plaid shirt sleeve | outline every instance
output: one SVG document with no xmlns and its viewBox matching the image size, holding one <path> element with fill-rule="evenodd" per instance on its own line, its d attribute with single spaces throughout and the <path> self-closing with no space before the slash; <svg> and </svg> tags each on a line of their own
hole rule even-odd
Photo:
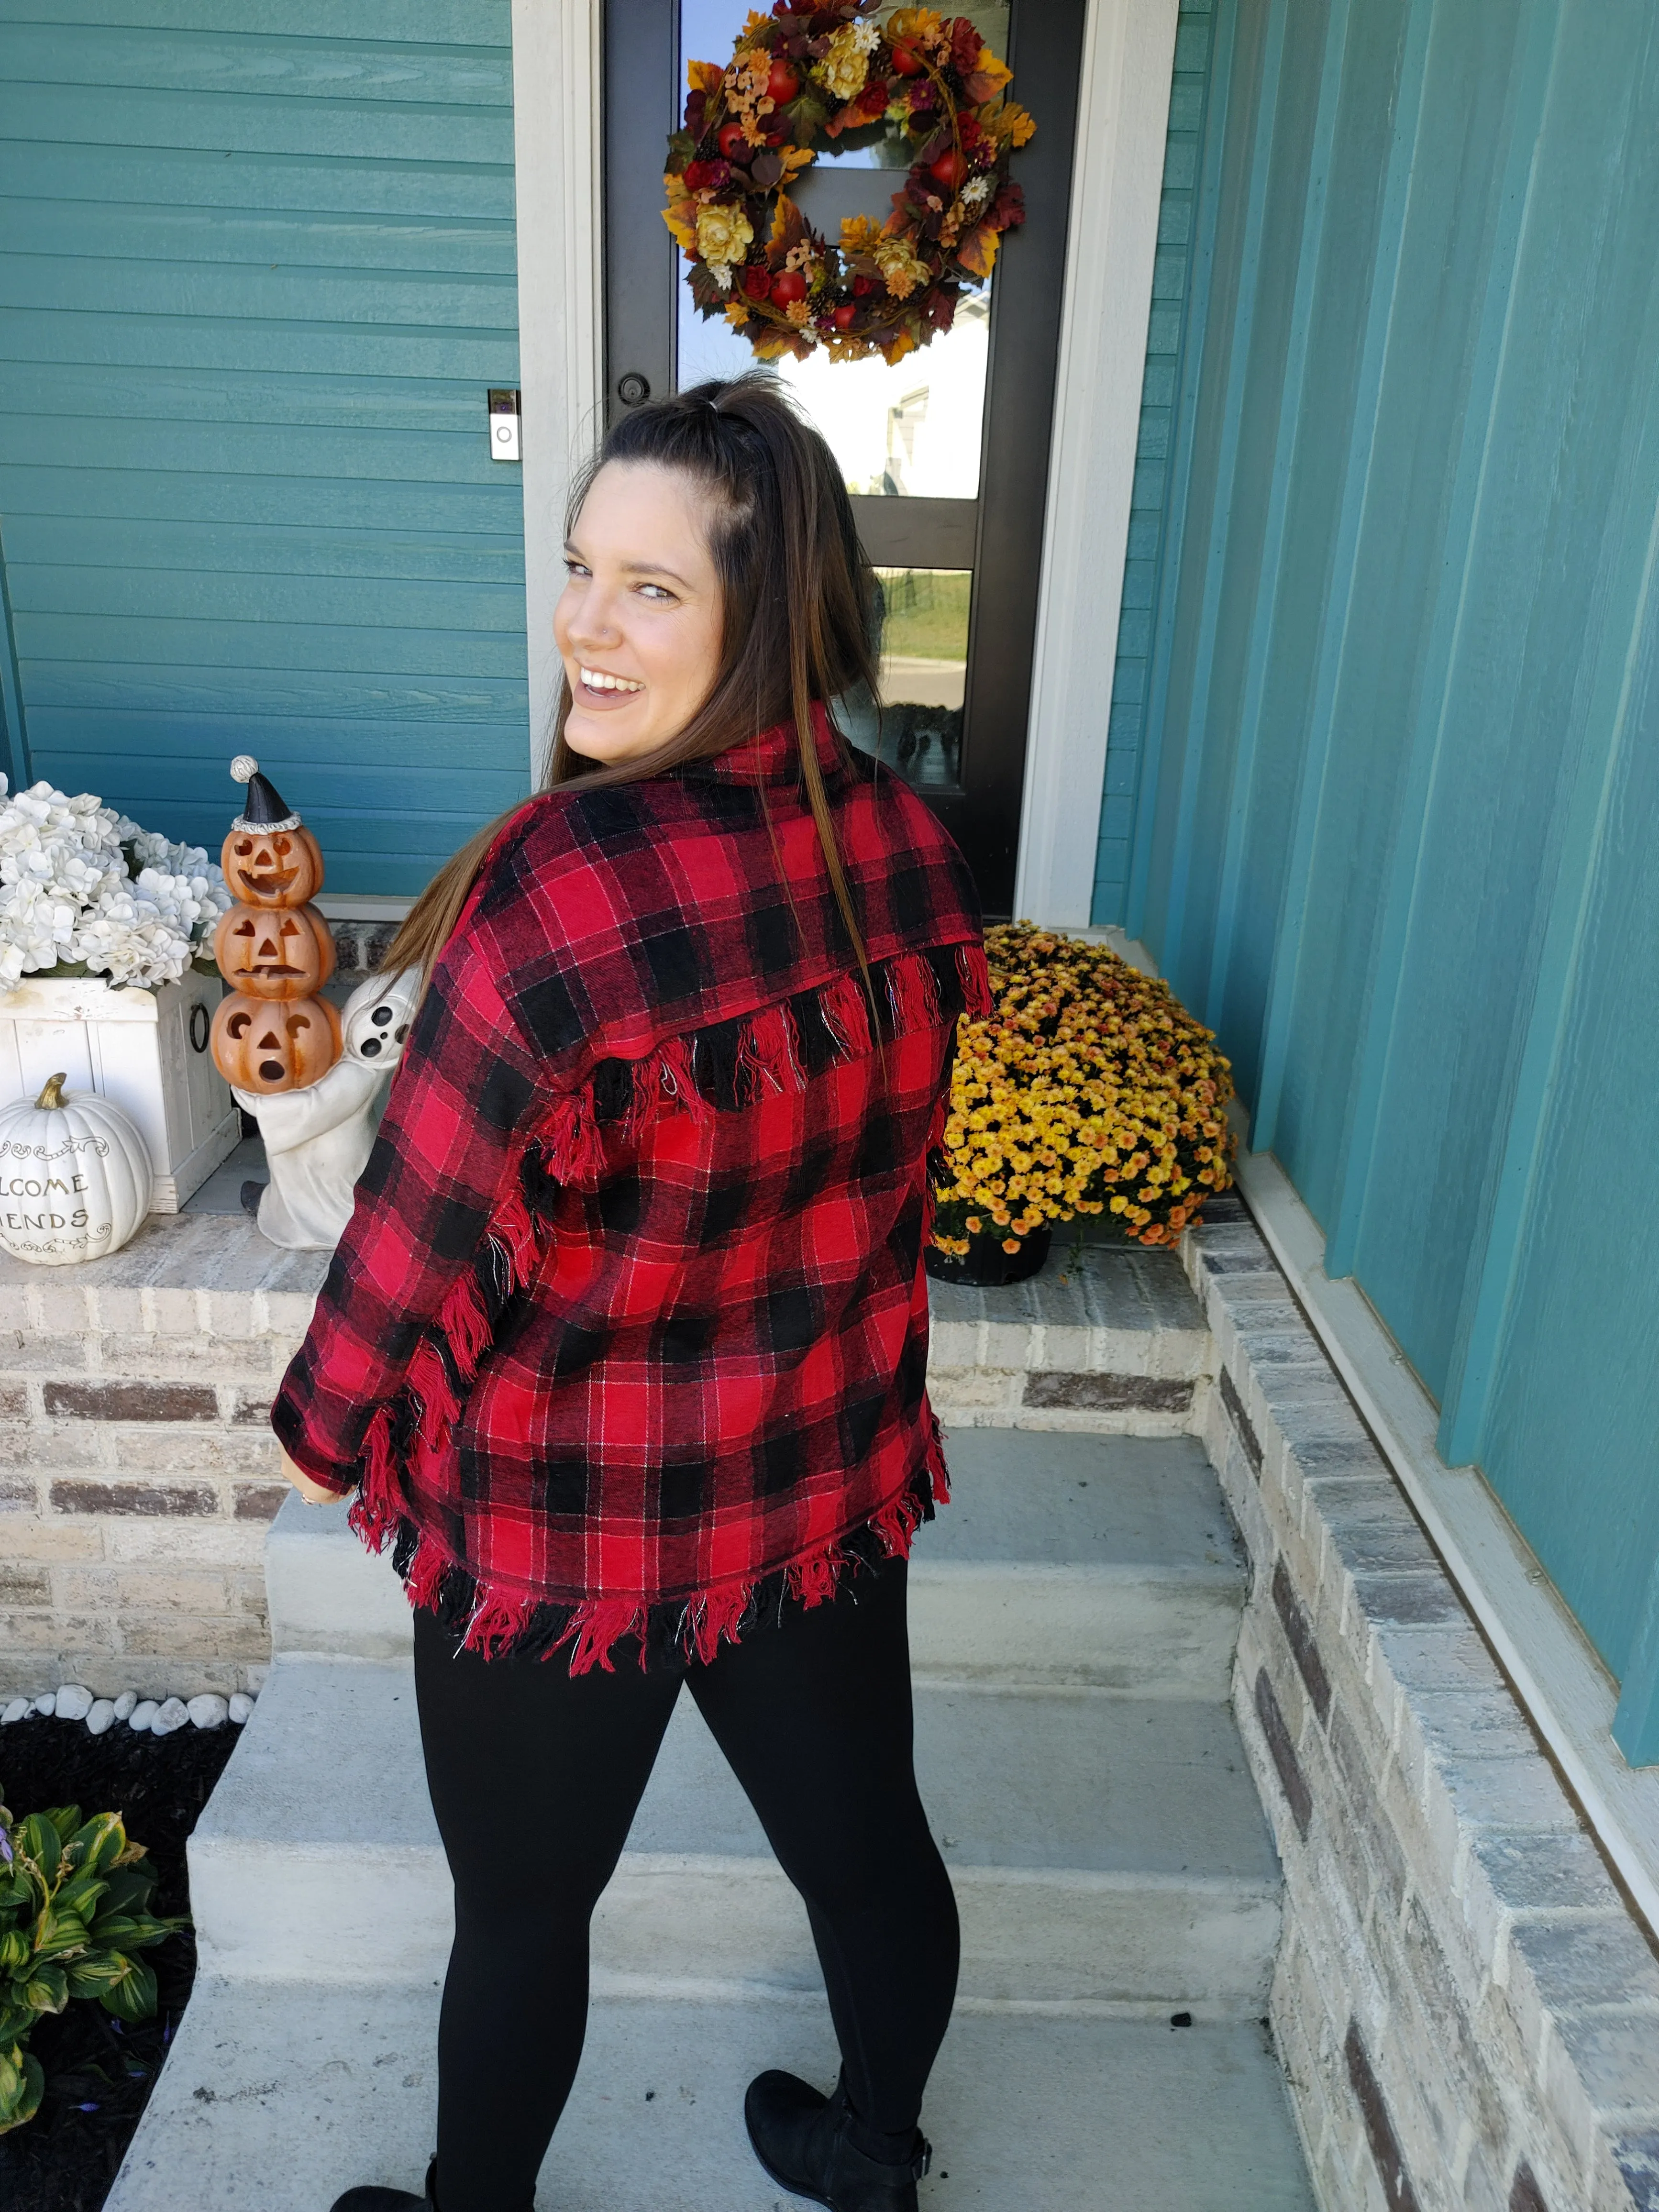
<svg viewBox="0 0 1659 2212">
<path fill-rule="evenodd" d="M 399 1390 L 417 1343 L 452 1287 L 473 1263 L 490 1220 L 515 1188 L 528 1138 L 548 1106 L 549 1064 L 526 1040 L 492 974 L 488 938 L 464 921 L 439 960 L 393 1083 L 378 1138 L 358 1188 L 353 1215 L 329 1269 L 306 1340 L 287 1373 L 272 1409 L 272 1426 L 289 1456 L 307 1474 L 343 1493 L 361 1480 L 365 1431 L 377 1410 Z"/>
</svg>

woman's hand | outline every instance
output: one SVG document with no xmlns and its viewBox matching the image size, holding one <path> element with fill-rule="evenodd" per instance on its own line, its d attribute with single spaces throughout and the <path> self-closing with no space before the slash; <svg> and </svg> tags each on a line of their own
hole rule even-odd
<svg viewBox="0 0 1659 2212">
<path fill-rule="evenodd" d="M 283 1449 L 280 1454 L 282 1474 L 307 1503 L 319 1504 L 335 1502 L 341 1494 L 311 1478 L 294 1463 Z"/>
</svg>

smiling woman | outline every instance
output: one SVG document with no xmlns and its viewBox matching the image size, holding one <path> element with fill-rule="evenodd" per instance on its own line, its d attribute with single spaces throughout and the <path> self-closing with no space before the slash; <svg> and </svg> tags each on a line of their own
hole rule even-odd
<svg viewBox="0 0 1659 2212">
<path fill-rule="evenodd" d="M 709 542 L 708 495 L 683 475 L 641 464 L 612 463 L 599 471 L 584 500 L 566 550 L 568 581 L 556 609 L 554 626 L 572 701 L 563 734 L 571 750 L 606 764 L 635 760 L 661 749 L 689 725 L 714 685 L 722 644 L 722 591 Z"/>
<path fill-rule="evenodd" d="M 556 634 L 565 671 L 548 788 L 449 866 L 386 957 L 428 977 L 353 1214 L 271 1419 L 307 1497 L 358 1490 L 351 1522 L 376 1549 L 389 1546 L 416 1609 L 416 1681 L 428 1783 L 457 1890 L 457 1930 L 440 2028 L 438 2168 L 422 2198 L 374 2182 L 345 2192 L 336 2212 L 524 2212 L 582 2048 L 589 1914 L 611 1875 L 682 1686 L 695 1698 L 809 1905 L 848 2071 L 833 2100 L 775 2070 L 750 2086 L 750 2136 L 775 2182 L 842 2212 L 916 2212 L 921 2094 L 952 2005 L 956 1909 L 913 1776 L 904 1565 L 916 1527 L 946 1495 L 941 1441 L 927 1401 L 928 1157 L 942 1127 L 957 1018 L 990 1007 L 973 882 L 950 836 L 908 786 L 846 744 L 832 702 L 871 678 L 876 595 L 830 448 L 770 380 L 753 377 L 641 406 L 613 430 L 574 505 Z M 550 1840 L 532 1908 L 507 1924 L 495 1910 L 501 1819 Z"/>
</svg>

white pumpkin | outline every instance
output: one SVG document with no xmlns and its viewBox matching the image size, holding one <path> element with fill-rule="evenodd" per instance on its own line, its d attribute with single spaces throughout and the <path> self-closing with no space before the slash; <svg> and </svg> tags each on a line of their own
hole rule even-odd
<svg viewBox="0 0 1659 2212">
<path fill-rule="evenodd" d="M 27 1261 L 63 1266 L 105 1256 L 129 1241 L 149 1211 L 153 1170 L 144 1139 L 128 1115 L 96 1093 L 64 1094 L 63 1074 L 51 1076 L 36 1100 L 20 1100 L 0 1110 L 0 1248 Z"/>
</svg>

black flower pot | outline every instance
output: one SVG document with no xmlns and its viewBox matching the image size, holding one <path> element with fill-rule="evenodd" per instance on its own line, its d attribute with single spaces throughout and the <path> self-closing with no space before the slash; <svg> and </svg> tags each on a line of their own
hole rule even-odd
<svg viewBox="0 0 1659 2212">
<path fill-rule="evenodd" d="M 1028 1234 L 1014 1254 L 1004 1250 L 1001 1233 L 995 1231 L 970 1235 L 966 1255 L 951 1256 L 930 1243 L 924 1253 L 927 1273 L 935 1280 L 978 1287 L 1000 1287 L 1026 1279 L 1039 1272 L 1049 1255 L 1053 1232 L 1045 1226 Z"/>
</svg>

